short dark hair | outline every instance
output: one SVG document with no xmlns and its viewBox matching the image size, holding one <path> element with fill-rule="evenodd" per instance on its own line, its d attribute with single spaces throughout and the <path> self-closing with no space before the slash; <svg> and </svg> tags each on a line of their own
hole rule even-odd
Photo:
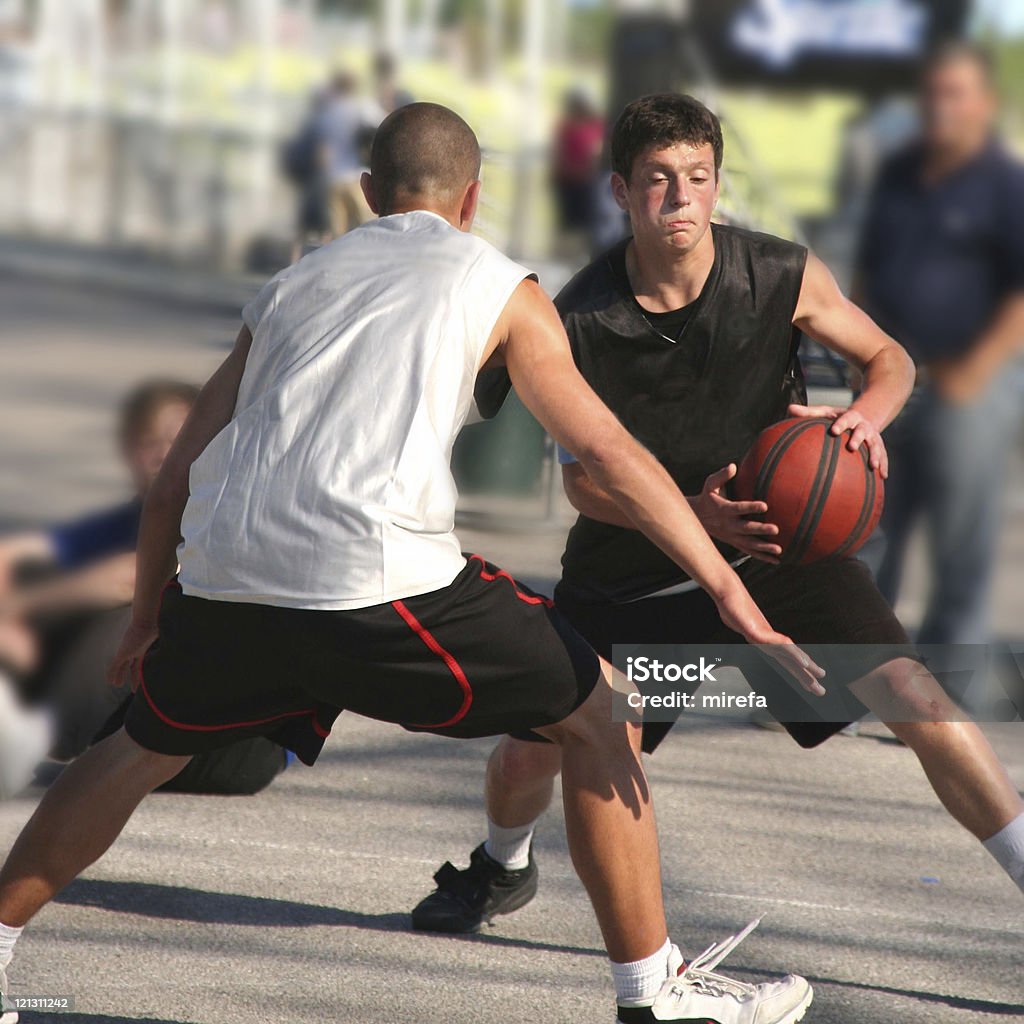
<svg viewBox="0 0 1024 1024">
<path fill-rule="evenodd" d="M 374 196 L 381 215 L 391 212 L 399 202 L 426 198 L 453 202 L 464 188 L 480 175 L 481 157 L 478 141 L 470 126 L 452 110 L 438 104 L 419 102 L 406 105 L 393 112 L 382 122 L 373 139 L 370 164 Z"/>
<path fill-rule="evenodd" d="M 925 78 L 936 70 L 949 64 L 964 61 L 974 64 L 978 68 L 987 84 L 994 87 L 997 80 L 997 63 L 993 50 L 981 43 L 964 39 L 947 39 L 941 41 L 928 52 L 923 62 L 923 74 Z"/>
<path fill-rule="evenodd" d="M 144 382 L 133 389 L 122 401 L 118 419 L 118 437 L 122 446 L 131 444 L 149 427 L 159 411 L 169 404 L 182 404 L 191 408 L 198 397 L 200 389 L 192 384 L 172 379 L 158 379 Z"/>
<path fill-rule="evenodd" d="M 722 166 L 724 143 L 720 121 L 717 116 L 698 100 L 688 95 L 672 93 L 645 95 L 629 103 L 623 110 L 614 124 L 611 137 L 611 168 L 628 182 L 636 158 L 650 146 L 666 147 L 682 142 L 698 145 L 710 144 L 714 152 L 716 177 Z"/>
</svg>

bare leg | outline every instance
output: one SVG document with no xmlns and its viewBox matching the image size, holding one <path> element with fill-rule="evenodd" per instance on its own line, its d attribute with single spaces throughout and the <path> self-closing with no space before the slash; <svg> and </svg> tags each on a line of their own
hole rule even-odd
<svg viewBox="0 0 1024 1024">
<path fill-rule="evenodd" d="M 110 847 L 141 800 L 154 789 L 175 776 L 191 759 L 151 753 L 138 746 L 123 729 L 86 752 L 68 767 L 50 788 L 16 842 L 0 873 L 0 921 L 11 927 L 21 927 L 57 893 Z"/>
<path fill-rule="evenodd" d="M 663 906 L 658 843 L 651 795 L 640 757 L 640 728 L 634 724 L 612 722 L 612 668 L 602 661 L 602 678 L 584 705 L 560 725 L 539 730 L 560 744 L 563 756 L 563 795 L 568 842 L 573 864 L 592 901 L 610 958 L 619 964 L 636 961 L 654 954 L 666 942 L 667 932 Z"/>
<path fill-rule="evenodd" d="M 489 820 L 502 827 L 513 828 L 529 824 L 541 816 L 551 803 L 554 779 L 561 769 L 562 751 L 558 745 L 523 741 L 506 736 L 501 740 L 489 759 L 486 782 L 486 803 Z"/>
<path fill-rule="evenodd" d="M 875 673 L 853 684 L 850 688 L 866 706 L 878 714 L 899 739 L 914 751 L 939 799 L 954 818 L 979 839 L 984 841 L 997 833 L 1024 811 L 1024 803 L 987 739 L 975 723 L 951 720 L 961 713 L 932 675 L 911 659 L 898 659 L 883 666 Z"/>
</svg>

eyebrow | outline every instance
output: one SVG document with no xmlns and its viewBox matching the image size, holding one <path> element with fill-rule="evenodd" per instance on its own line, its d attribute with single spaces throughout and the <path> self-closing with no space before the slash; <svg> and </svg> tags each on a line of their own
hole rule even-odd
<svg viewBox="0 0 1024 1024">
<path fill-rule="evenodd" d="M 713 164 L 705 160 L 701 160 L 684 166 L 681 170 L 685 172 L 692 172 L 698 170 L 705 170 L 709 171 L 713 169 Z M 647 165 L 647 170 L 652 171 L 663 171 L 670 174 L 677 173 L 677 169 L 663 162 L 655 161 Z"/>
</svg>

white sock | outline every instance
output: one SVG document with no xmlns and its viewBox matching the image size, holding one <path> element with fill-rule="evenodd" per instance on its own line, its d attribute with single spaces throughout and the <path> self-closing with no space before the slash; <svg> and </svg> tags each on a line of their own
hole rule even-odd
<svg viewBox="0 0 1024 1024">
<path fill-rule="evenodd" d="M 485 852 L 493 859 L 509 870 L 519 870 L 527 867 L 529 863 L 529 852 L 536 824 L 536 820 L 525 825 L 507 828 L 497 825 L 488 818 L 488 837 L 485 843 Z"/>
<path fill-rule="evenodd" d="M 14 928 L 0 923 L 0 968 L 6 968 L 11 962 L 15 945 L 24 928 L 22 927 Z"/>
<path fill-rule="evenodd" d="M 651 1004 L 669 975 L 669 962 L 673 947 L 670 940 L 666 939 L 662 947 L 653 954 L 641 960 L 622 964 L 611 961 L 611 968 L 618 1004 L 622 1006 Z"/>
<path fill-rule="evenodd" d="M 1024 814 L 1023 812 L 1000 831 L 982 843 L 1003 868 L 1024 893 Z"/>
</svg>

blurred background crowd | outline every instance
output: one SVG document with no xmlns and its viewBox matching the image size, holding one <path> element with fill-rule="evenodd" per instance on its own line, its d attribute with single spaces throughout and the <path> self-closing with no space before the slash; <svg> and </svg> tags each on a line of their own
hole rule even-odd
<svg viewBox="0 0 1024 1024">
<path fill-rule="evenodd" d="M 609 194 L 605 144 L 609 125 L 626 101 L 647 92 L 682 90 L 698 95 L 722 117 L 726 138 L 720 219 L 806 242 L 825 259 L 843 285 L 916 357 L 920 381 L 907 411 L 887 434 L 894 458 L 886 527 L 864 554 L 906 623 L 930 644 L 1020 640 L 1024 539 L 1020 352 L 1024 337 L 1024 116 L 1024 0 L 228 0 L 0 0 L 0 550 L 0 724 L 0 790 L 20 785 L 4 758 L 21 765 L 49 750 L 67 758 L 115 720 L 123 698 L 108 693 L 101 673 L 130 595 L 140 500 L 194 394 L 233 340 L 241 304 L 266 276 L 371 216 L 357 185 L 376 127 L 388 112 L 415 99 L 441 102 L 459 111 L 478 132 L 484 151 L 484 196 L 476 230 L 513 257 L 534 266 L 551 292 L 628 228 Z M 556 478 L 550 441 L 514 401 L 495 421 L 466 430 L 454 454 L 466 528 L 497 561 L 550 589 L 569 513 Z M 256 749 L 181 785 L 257 789 L 283 767 L 276 753 Z M 841 361 L 807 343 L 802 354 L 813 397 L 847 403 L 856 382 Z"/>
</svg>

